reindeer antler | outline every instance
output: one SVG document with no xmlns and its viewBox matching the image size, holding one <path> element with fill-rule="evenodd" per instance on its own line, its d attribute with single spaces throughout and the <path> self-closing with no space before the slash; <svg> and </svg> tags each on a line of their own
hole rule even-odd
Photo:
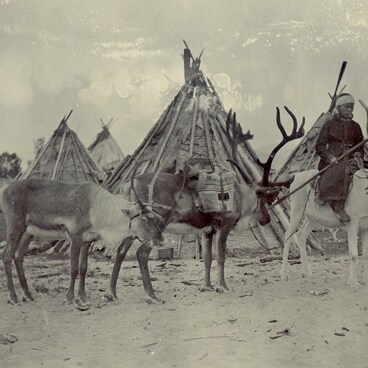
<svg viewBox="0 0 368 368">
<path fill-rule="evenodd" d="M 291 117 L 293 121 L 293 126 L 292 133 L 289 135 L 287 134 L 285 129 L 282 124 L 280 116 L 280 109 L 276 106 L 276 122 L 279 129 L 283 137 L 282 141 L 273 149 L 266 162 L 263 163 L 258 160 L 258 164 L 264 169 L 263 175 L 261 183 L 261 186 L 270 186 L 269 180 L 269 176 L 273 160 L 276 154 L 286 143 L 302 137 L 304 135 L 304 131 L 305 117 L 304 117 L 301 125 L 298 130 L 298 125 L 297 120 L 294 114 L 285 105 L 284 107 L 285 109 Z"/>
<path fill-rule="evenodd" d="M 227 117 L 226 124 L 226 133 L 229 139 L 231 145 L 232 151 L 232 160 L 238 163 L 237 147 L 239 143 L 244 142 L 253 138 L 253 136 L 249 130 L 244 134 L 241 126 L 236 120 L 236 113 L 230 109 Z M 231 133 L 229 132 L 231 127 Z"/>
</svg>

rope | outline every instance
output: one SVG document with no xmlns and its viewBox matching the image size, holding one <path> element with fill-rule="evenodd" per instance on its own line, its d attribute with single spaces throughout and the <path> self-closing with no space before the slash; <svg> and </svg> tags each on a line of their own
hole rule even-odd
<svg viewBox="0 0 368 368">
<path fill-rule="evenodd" d="M 254 232 L 253 229 L 257 227 L 253 227 L 249 224 L 251 223 L 248 223 L 250 229 L 253 236 L 262 247 L 269 253 L 270 253 L 270 251 L 258 238 Z"/>
</svg>

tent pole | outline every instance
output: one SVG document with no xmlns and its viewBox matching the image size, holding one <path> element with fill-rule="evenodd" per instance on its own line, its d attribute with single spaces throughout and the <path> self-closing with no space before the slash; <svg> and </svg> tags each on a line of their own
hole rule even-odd
<svg viewBox="0 0 368 368">
<path fill-rule="evenodd" d="M 156 171 L 159 162 L 166 147 L 166 145 L 178 120 L 179 114 L 181 110 L 183 104 L 185 100 L 184 95 L 185 94 L 182 94 L 181 99 L 178 106 L 171 124 L 163 143 L 162 144 L 160 150 L 158 154 L 155 162 L 153 166 L 152 171 Z"/>
<path fill-rule="evenodd" d="M 166 114 L 162 114 L 161 118 L 158 123 L 153 126 L 150 131 L 141 144 L 135 151 L 132 156 L 126 156 L 115 170 L 111 176 L 107 179 L 103 186 L 104 188 L 111 189 L 115 184 L 118 181 L 124 182 L 125 178 L 127 178 L 129 173 L 135 165 L 132 165 L 129 171 L 129 166 L 134 161 L 138 162 L 142 153 L 147 146 L 155 135 L 161 128 L 166 118 L 170 116 L 172 112 L 175 99 L 169 106 L 166 111 Z"/>
<path fill-rule="evenodd" d="M 194 144 L 195 132 L 196 123 L 197 121 L 198 107 L 199 101 L 198 103 L 198 98 L 197 96 L 193 96 L 194 98 L 194 110 L 192 122 L 191 127 L 191 135 L 189 153 L 189 157 L 191 157 L 193 153 Z M 195 93 L 196 89 L 195 87 L 194 90 L 193 94 Z"/>
<path fill-rule="evenodd" d="M 81 167 L 85 177 L 85 180 L 88 181 L 88 175 L 83 164 L 81 154 L 80 156 L 79 148 L 75 139 L 74 135 L 72 133 L 71 135 L 72 141 L 74 145 L 75 149 L 76 150 L 74 150 L 76 154 L 79 161 L 80 161 Z"/>
<path fill-rule="evenodd" d="M 77 178 L 77 182 L 80 182 L 80 179 L 78 170 L 77 165 L 73 152 L 71 152 L 71 155 L 75 169 L 76 176 Z"/>
<path fill-rule="evenodd" d="M 211 161 L 214 161 L 214 156 L 213 152 L 211 148 L 212 148 L 209 130 L 208 129 L 207 122 L 209 121 L 208 116 L 208 115 L 204 110 L 201 115 L 202 115 L 203 124 L 205 132 L 206 141 L 207 145 L 208 155 Z"/>
<path fill-rule="evenodd" d="M 51 142 L 52 141 L 52 137 L 50 137 L 50 138 L 46 144 L 44 146 L 41 151 L 35 159 L 31 166 L 29 167 L 23 177 L 28 177 L 29 175 L 34 169 L 37 164 L 40 160 L 43 154 L 48 146 Z M 47 162 L 49 158 L 50 157 L 48 157 Z M 49 155 L 50 156 L 51 152 Z"/>
<path fill-rule="evenodd" d="M 64 144 L 66 134 L 67 130 L 67 126 L 65 124 L 65 129 L 63 135 L 60 147 L 57 159 L 55 164 L 53 173 L 51 177 L 51 180 L 54 180 L 55 178 L 56 172 L 61 155 Z"/>
</svg>

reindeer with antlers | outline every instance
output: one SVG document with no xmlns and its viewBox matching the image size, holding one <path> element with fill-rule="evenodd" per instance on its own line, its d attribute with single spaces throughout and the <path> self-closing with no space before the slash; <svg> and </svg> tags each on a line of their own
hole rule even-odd
<svg viewBox="0 0 368 368">
<path fill-rule="evenodd" d="M 160 215 L 164 217 L 166 230 L 171 233 L 179 235 L 191 233 L 203 233 L 202 245 L 205 268 L 204 285 L 202 290 L 214 290 L 211 281 L 210 273 L 212 261 L 212 249 L 213 239 L 216 239 L 217 247 L 218 279 L 216 291 L 223 292 L 230 290 L 225 281 L 224 270 L 227 238 L 230 232 L 243 221 L 249 222 L 250 217 L 254 219 L 262 225 L 268 224 L 271 219 L 266 206 L 274 201 L 283 186 L 289 186 L 291 181 L 279 183 L 270 183 L 269 176 L 272 161 L 276 154 L 286 143 L 304 136 L 304 119 L 299 129 L 296 117 L 286 106 L 286 110 L 293 120 L 293 128 L 292 133 L 288 135 L 281 123 L 280 112 L 278 108 L 276 117 L 277 125 L 282 134 L 283 139 L 271 153 L 266 163 L 260 163 L 264 170 L 263 178 L 260 183 L 254 183 L 237 162 L 237 146 L 240 142 L 253 138 L 250 133 L 243 134 L 240 125 L 236 121 L 236 115 L 229 112 L 227 122 L 227 133 L 231 139 L 233 147 L 233 156 L 230 160 L 238 169 L 246 184 L 235 181 L 233 211 L 225 213 L 206 213 L 197 208 L 193 200 L 193 185 L 195 185 L 196 175 L 191 168 L 186 168 L 180 173 L 145 173 L 135 177 L 132 195 L 146 206 L 151 206 L 155 210 L 155 205 L 159 206 Z M 157 300 L 150 279 L 148 267 L 148 257 L 151 249 L 146 245 L 141 245 L 137 254 L 143 281 L 144 288 L 150 302 Z M 117 299 L 116 290 L 117 280 L 122 263 L 128 250 L 132 244 L 131 240 L 126 240 L 120 247 L 116 258 L 109 288 L 105 295 L 109 300 Z"/>
<path fill-rule="evenodd" d="M 366 262 L 368 257 L 368 214 L 367 187 L 368 173 L 367 169 L 358 169 L 360 165 L 355 163 L 356 157 L 353 156 L 356 151 L 361 152 L 368 139 L 363 139 L 359 143 L 354 141 L 355 145 L 339 156 L 321 170 L 309 170 L 300 172 L 295 175 L 295 179 L 290 189 L 290 193 L 276 202 L 277 203 L 290 196 L 290 225 L 285 235 L 285 241 L 283 253 L 283 260 L 280 272 L 280 276 L 282 280 L 288 280 L 288 257 L 290 244 L 293 238 L 296 242 L 300 252 L 302 267 L 302 275 L 309 278 L 312 274 L 308 261 L 306 250 L 306 241 L 308 236 L 314 228 L 322 227 L 333 228 L 337 229 L 342 228 L 346 228 L 348 236 L 348 242 L 350 261 L 350 270 L 347 284 L 354 287 L 362 285 L 358 279 L 357 271 L 358 251 L 358 239 L 360 234 L 362 242 L 362 254 Z M 315 204 L 315 185 L 306 186 L 309 182 L 314 182 L 317 178 L 343 160 L 348 160 L 349 158 L 354 164 L 352 168 L 356 167 L 351 176 L 344 208 L 348 221 L 341 219 L 340 215 L 334 211 L 327 201 Z M 367 113 L 367 128 L 368 126 L 368 107 L 363 101 L 359 101 Z M 367 278 L 368 274 L 362 275 Z"/>
</svg>

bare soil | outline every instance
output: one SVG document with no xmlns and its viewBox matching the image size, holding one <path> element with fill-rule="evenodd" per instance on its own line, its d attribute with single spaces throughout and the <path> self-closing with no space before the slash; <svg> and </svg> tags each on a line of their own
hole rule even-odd
<svg viewBox="0 0 368 368">
<path fill-rule="evenodd" d="M 367 287 L 355 289 L 346 285 L 349 262 L 346 243 L 330 241 L 326 246 L 327 258 L 317 254 L 311 254 L 312 279 L 301 278 L 300 264 L 290 265 L 289 281 L 279 281 L 280 261 L 260 262 L 266 255 L 262 249 L 248 249 L 247 256 L 241 258 L 229 257 L 226 261 L 226 276 L 228 285 L 233 291 L 229 293 L 201 292 L 204 273 L 204 264 L 196 259 L 151 260 L 149 264 L 156 294 L 166 303 L 146 304 L 137 261 L 125 261 L 118 282 L 119 301 L 107 303 L 102 297 L 108 285 L 113 264 L 111 260 L 95 254 L 90 256 L 87 291 L 92 307 L 87 311 L 80 311 L 74 306 L 63 304 L 69 278 L 69 257 L 43 254 L 25 257 L 26 273 L 35 298 L 34 302 L 8 305 L 4 273 L 0 269 L 0 367 L 28 367 L 175 367 L 179 368 L 200 367 L 284 368 L 323 367 L 368 367 L 368 296 Z M 217 273 L 215 261 L 212 274 L 215 284 Z"/>
</svg>

